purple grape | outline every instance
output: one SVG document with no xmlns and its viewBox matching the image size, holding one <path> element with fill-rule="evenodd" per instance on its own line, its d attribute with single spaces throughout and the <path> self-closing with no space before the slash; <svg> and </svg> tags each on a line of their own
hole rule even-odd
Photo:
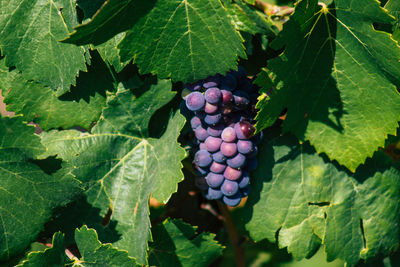
<svg viewBox="0 0 400 267">
<path fill-rule="evenodd" d="M 222 139 L 217 137 L 209 136 L 205 141 L 205 146 L 206 144 L 207 151 L 211 152 L 215 152 L 219 150 L 222 142 Z"/>
<path fill-rule="evenodd" d="M 195 164 L 196 164 L 201 167 L 206 167 L 210 165 L 212 161 L 212 159 L 211 155 L 208 151 L 204 150 L 200 150 L 195 154 L 194 159 Z"/>
<path fill-rule="evenodd" d="M 225 163 L 226 161 L 226 156 L 223 155 L 221 151 L 219 151 L 214 153 L 213 152 L 212 157 L 215 162 L 221 163 Z"/>
<path fill-rule="evenodd" d="M 211 172 L 209 172 L 206 177 L 207 184 L 211 187 L 214 188 L 220 187 L 224 180 L 225 180 L 223 175 Z"/>
<path fill-rule="evenodd" d="M 195 82 L 197 83 L 190 84 L 186 84 L 185 87 L 191 91 L 199 91 L 201 88 L 201 82 Z"/>
<path fill-rule="evenodd" d="M 204 108 L 205 113 L 210 114 L 216 113 L 218 110 L 218 105 L 211 104 L 207 102 L 206 101 Z"/>
<path fill-rule="evenodd" d="M 235 143 L 231 143 L 223 142 L 222 143 L 220 147 L 220 150 L 224 156 L 229 157 L 233 157 L 237 152 L 237 145 Z"/>
<path fill-rule="evenodd" d="M 200 175 L 198 176 L 203 176 L 207 175 L 208 172 L 209 174 L 209 169 L 207 168 L 203 168 L 195 164 L 194 163 L 194 167 L 196 174 Z"/>
<path fill-rule="evenodd" d="M 209 138 L 209 133 L 208 135 L 206 128 L 205 130 L 202 126 L 199 126 L 194 130 L 196 138 L 200 141 L 204 141 L 208 136 Z"/>
<path fill-rule="evenodd" d="M 234 128 L 230 127 L 227 127 L 222 131 L 221 136 L 222 140 L 225 142 L 232 142 L 236 141 L 236 133 Z"/>
<path fill-rule="evenodd" d="M 202 93 L 198 92 L 192 92 L 187 96 L 186 103 L 187 108 L 192 111 L 196 111 L 200 110 L 204 107 L 205 103 L 205 99 Z"/>
<path fill-rule="evenodd" d="M 201 119 L 199 117 L 195 116 L 190 120 L 192 121 L 190 121 L 192 129 L 194 130 L 199 126 L 202 124 L 201 121 Z"/>
<path fill-rule="evenodd" d="M 258 161 L 256 157 L 252 158 L 247 161 L 246 167 L 247 171 L 251 172 L 252 171 L 256 169 L 258 165 Z"/>
<path fill-rule="evenodd" d="M 245 189 L 246 185 L 247 187 L 250 181 L 250 178 L 249 173 L 244 171 L 242 174 L 242 176 L 238 181 L 239 188 L 243 189 L 244 187 Z"/>
<path fill-rule="evenodd" d="M 242 194 L 239 192 L 234 195 L 229 197 L 230 196 L 224 196 L 222 197 L 222 201 L 227 205 L 233 207 L 234 207 L 240 204 L 242 198 Z"/>
<path fill-rule="evenodd" d="M 225 105 L 220 108 L 222 114 L 226 115 L 230 114 L 233 110 L 233 105 Z"/>
<path fill-rule="evenodd" d="M 195 182 L 196 186 L 198 186 L 202 191 L 203 189 L 203 191 L 208 189 L 209 187 L 207 183 L 205 178 L 203 177 L 196 177 Z"/>
<path fill-rule="evenodd" d="M 237 145 L 238 152 L 246 155 L 247 154 L 251 153 L 254 149 L 254 147 L 253 143 L 249 140 L 238 140 Z"/>
<path fill-rule="evenodd" d="M 222 79 L 221 84 L 221 88 L 224 89 L 231 91 L 235 90 L 237 86 L 237 81 L 235 76 L 231 74 L 228 74 Z"/>
<path fill-rule="evenodd" d="M 223 193 L 219 190 L 211 188 L 208 188 L 207 194 L 205 196 L 207 199 L 212 200 L 216 200 L 221 198 L 222 196 L 223 198 Z"/>
<path fill-rule="evenodd" d="M 210 171 L 214 173 L 223 173 L 226 168 L 226 165 L 224 164 L 213 161 L 210 167 Z"/>
<path fill-rule="evenodd" d="M 209 114 L 205 116 L 204 121 L 209 125 L 214 125 L 218 123 L 221 119 L 222 118 L 222 114 L 221 113 L 217 113 L 213 115 L 211 115 Z"/>
<path fill-rule="evenodd" d="M 230 167 L 235 168 L 240 168 L 244 166 L 246 161 L 246 157 L 243 154 L 239 153 L 235 156 L 227 160 L 227 163 Z"/>
<path fill-rule="evenodd" d="M 207 150 L 207 148 L 204 142 L 200 142 L 199 147 L 200 150 Z"/>
<path fill-rule="evenodd" d="M 218 84 L 216 82 L 211 81 L 203 83 L 203 87 L 207 89 L 209 88 L 218 86 Z"/>
<path fill-rule="evenodd" d="M 207 129 L 207 131 L 210 136 L 219 137 L 220 137 L 224 129 L 224 125 L 222 124 L 218 124 L 214 126 L 209 126 Z"/>
<path fill-rule="evenodd" d="M 216 88 L 217 87 L 214 87 L 207 89 L 204 96 L 205 100 L 209 103 L 214 104 L 218 104 L 218 103 L 221 99 L 222 94 L 221 93 L 220 89 Z"/>
<path fill-rule="evenodd" d="M 237 169 L 235 169 L 229 166 L 227 166 L 224 172 L 224 177 L 229 180 L 233 180 L 234 181 L 239 179 L 242 175 L 242 171 Z"/>
<path fill-rule="evenodd" d="M 221 187 L 221 192 L 226 196 L 231 196 L 235 195 L 238 191 L 239 190 L 238 183 L 236 181 L 224 180 L 224 181 Z"/>
<path fill-rule="evenodd" d="M 246 121 L 244 121 L 236 123 L 234 128 L 238 139 L 248 139 L 254 134 L 255 130 L 255 129 L 250 123 Z"/>
<path fill-rule="evenodd" d="M 221 90 L 222 99 L 222 103 L 223 105 L 227 105 L 232 104 L 234 99 L 233 96 L 232 92 L 231 92 L 227 90 Z"/>
<path fill-rule="evenodd" d="M 235 105 L 238 109 L 243 109 L 247 108 L 247 107 L 250 103 L 250 98 L 248 94 L 246 92 L 242 91 L 238 90 L 240 91 L 235 91 L 233 94 L 234 101 Z"/>
</svg>

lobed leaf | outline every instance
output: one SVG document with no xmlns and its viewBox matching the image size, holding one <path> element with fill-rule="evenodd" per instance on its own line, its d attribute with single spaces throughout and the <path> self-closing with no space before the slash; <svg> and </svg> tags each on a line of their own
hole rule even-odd
<svg viewBox="0 0 400 267">
<path fill-rule="evenodd" d="M 323 243 L 328 261 L 340 258 L 346 261 L 349 266 L 353 266 L 361 259 L 368 259 L 381 255 L 387 255 L 396 250 L 399 244 L 400 178 L 400 172 L 388 164 L 386 157 L 379 152 L 354 174 L 350 173 L 323 159 L 307 144 L 298 144 L 296 138 L 288 136 L 272 139 L 268 144 L 265 140 L 260 148 L 259 161 L 265 163 L 256 170 L 253 176 L 252 192 L 248 200 L 243 216 L 247 219 L 246 228 L 254 240 L 259 241 L 266 238 L 271 241 L 277 241 L 280 247 L 286 247 L 295 259 L 310 258 Z"/>
<path fill-rule="evenodd" d="M 56 90 L 59 95 L 69 90 L 71 84 L 75 84 L 75 78 L 80 70 L 86 70 L 84 52 L 84 48 L 73 45 L 58 42 L 69 33 L 74 26 L 77 25 L 75 1 L 71 0 L 47 1 L 49 0 L 32 0 L 28 1 L 20 0 L 0 0 L 0 47 L 3 53 L 6 57 L 6 64 L 10 67 L 15 66 L 22 71 L 25 79 L 38 81 Z"/>
<path fill-rule="evenodd" d="M 74 174 L 87 185 L 86 195 L 90 204 L 101 209 L 102 215 L 106 214 L 109 208 L 112 212 L 112 219 L 117 221 L 116 230 L 123 236 L 114 246 L 126 250 L 142 264 L 146 264 L 147 241 L 150 236 L 149 208 L 148 203 L 150 194 L 159 201 L 166 202 L 172 193 L 177 190 L 177 183 L 183 179 L 181 160 L 185 157 L 185 152 L 176 141 L 184 122 L 184 118 L 178 113 L 172 116 L 164 133 L 160 138 L 151 138 L 148 134 L 148 127 L 151 116 L 174 97 L 175 93 L 171 91 L 171 81 L 161 80 L 157 84 L 151 85 L 149 90 L 140 95 L 134 96 L 132 92 L 120 87 L 118 92 L 108 103 L 108 107 L 103 111 L 102 118 L 90 133 L 81 133 L 77 131 L 54 131 L 43 135 L 43 141 L 49 155 L 57 155 L 75 166 Z"/>
<path fill-rule="evenodd" d="M 162 224 L 156 225 L 152 231 L 155 240 L 150 244 L 149 263 L 152 266 L 208 266 L 222 254 L 223 247 L 214 240 L 215 236 L 214 234 L 204 233 L 197 235 L 194 227 L 179 220 L 166 220 Z"/>
<path fill-rule="evenodd" d="M 395 133 L 400 117 L 400 96 L 396 89 L 400 75 L 400 48 L 387 33 L 374 30 L 373 23 L 392 23 L 393 19 L 374 0 L 360 1 L 334 0 L 330 6 L 320 5 L 314 0 L 305 0 L 297 5 L 295 12 L 290 21 L 286 24 L 279 38 L 272 44 L 276 48 L 284 48 L 284 53 L 267 64 L 275 76 L 275 84 L 281 83 L 279 90 L 275 90 L 269 98 L 262 99 L 258 104 L 260 111 L 257 117 L 257 128 L 260 130 L 270 125 L 286 106 L 287 115 L 283 125 L 283 132 L 293 132 L 302 140 L 309 140 L 319 153 L 325 153 L 331 158 L 353 171 L 384 144 L 387 135 Z"/>
</svg>

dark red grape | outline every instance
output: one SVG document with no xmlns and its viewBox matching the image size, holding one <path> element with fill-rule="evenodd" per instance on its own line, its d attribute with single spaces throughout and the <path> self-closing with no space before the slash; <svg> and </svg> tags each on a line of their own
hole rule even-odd
<svg viewBox="0 0 400 267">
<path fill-rule="evenodd" d="M 211 172 L 207 174 L 206 179 L 207 183 L 210 187 L 215 188 L 220 187 L 224 180 L 225 180 L 223 175 Z"/>
<path fill-rule="evenodd" d="M 236 123 L 234 128 L 238 139 L 248 139 L 254 134 L 255 130 L 255 129 L 250 123 L 246 121 L 244 121 Z"/>
<path fill-rule="evenodd" d="M 234 128 L 230 127 L 227 127 L 222 131 L 221 136 L 222 140 L 225 142 L 232 142 L 236 141 L 236 133 Z"/>
<path fill-rule="evenodd" d="M 235 143 L 231 143 L 223 142 L 222 143 L 220 147 L 220 150 L 224 156 L 228 157 L 232 157 L 232 156 L 236 155 L 237 151 L 237 145 Z"/>
<path fill-rule="evenodd" d="M 235 168 L 240 168 L 244 166 L 246 161 L 246 157 L 242 154 L 241 153 L 237 153 L 236 156 L 233 157 L 229 159 L 227 159 L 227 163 L 230 167 Z"/>
<path fill-rule="evenodd" d="M 241 177 L 242 173 L 242 171 L 237 169 L 235 169 L 229 166 L 227 166 L 224 172 L 224 177 L 229 180 L 237 180 Z"/>
<path fill-rule="evenodd" d="M 253 145 L 252 141 L 248 140 L 238 140 L 237 145 L 238 152 L 243 154 L 247 154 L 251 153 L 254 149 L 254 145 Z"/>
<path fill-rule="evenodd" d="M 226 168 L 226 165 L 224 164 L 213 161 L 210 167 L 210 171 L 214 173 L 223 173 Z"/>
<path fill-rule="evenodd" d="M 222 103 L 223 105 L 227 105 L 232 104 L 234 99 L 233 96 L 232 92 L 231 92 L 227 90 L 221 90 L 222 98 Z"/>
<path fill-rule="evenodd" d="M 211 155 L 208 151 L 204 150 L 200 150 L 195 154 L 194 159 L 194 163 L 201 167 L 206 167 L 210 165 L 212 161 L 212 159 Z"/>
<path fill-rule="evenodd" d="M 186 105 L 188 109 L 192 111 L 196 111 L 200 110 L 204 107 L 205 103 L 205 99 L 202 93 L 198 92 L 192 92 L 191 95 L 190 93 L 186 99 Z"/>
<path fill-rule="evenodd" d="M 209 136 L 205 141 L 205 146 L 206 144 L 207 151 L 211 152 L 215 152 L 219 150 L 222 142 L 222 139 L 217 137 Z"/>
<path fill-rule="evenodd" d="M 209 103 L 214 104 L 218 104 L 221 99 L 222 94 L 221 93 L 220 89 L 216 88 L 217 87 L 213 87 L 208 89 L 207 89 L 204 96 L 205 100 Z"/>
<path fill-rule="evenodd" d="M 225 179 L 221 187 L 221 192 L 226 196 L 231 196 L 235 195 L 238 191 L 239 190 L 238 183 L 235 181 L 227 180 Z"/>
</svg>

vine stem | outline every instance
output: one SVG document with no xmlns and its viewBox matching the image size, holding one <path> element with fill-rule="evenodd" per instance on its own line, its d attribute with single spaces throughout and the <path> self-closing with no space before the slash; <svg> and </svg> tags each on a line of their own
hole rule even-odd
<svg viewBox="0 0 400 267">
<path fill-rule="evenodd" d="M 245 257 L 245 251 L 243 247 L 241 247 L 241 243 L 240 236 L 235 226 L 230 213 L 226 205 L 221 203 L 217 201 L 218 206 L 222 214 L 223 220 L 226 230 L 227 230 L 230 241 L 231 244 L 234 249 L 234 253 L 236 261 L 238 267 L 244 267 L 246 266 Z"/>
</svg>

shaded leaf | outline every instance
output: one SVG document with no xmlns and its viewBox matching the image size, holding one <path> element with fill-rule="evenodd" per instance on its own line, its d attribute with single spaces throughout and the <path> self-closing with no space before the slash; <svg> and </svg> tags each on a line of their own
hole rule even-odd
<svg viewBox="0 0 400 267">
<path fill-rule="evenodd" d="M 159 139 L 148 137 L 148 127 L 151 115 L 171 100 L 176 95 L 171 90 L 171 81 L 159 80 L 157 84 L 150 86 L 146 83 L 145 88 L 151 87 L 145 92 L 136 96 L 129 91 L 120 87 L 116 95 L 108 102 L 108 106 L 103 112 L 102 118 L 90 133 L 81 133 L 77 131 L 54 131 L 43 135 L 43 141 L 47 150 L 46 155 L 57 155 L 63 159 L 70 162 L 75 166 L 74 173 L 81 181 L 86 183 L 87 187 L 86 195 L 90 204 L 101 209 L 102 216 L 106 215 L 108 208 L 112 210 L 112 219 L 117 221 L 116 230 L 123 236 L 114 246 L 126 250 L 142 264 L 146 264 L 146 253 L 150 224 L 148 214 L 148 203 L 150 192 L 152 197 L 165 203 L 172 193 L 176 191 L 178 182 L 182 180 L 181 161 L 185 156 L 185 152 L 176 141 L 184 122 L 184 118 L 178 113 L 172 116 L 164 133 Z"/>
<path fill-rule="evenodd" d="M 42 151 L 40 140 L 34 133 L 34 127 L 23 124 L 21 118 L 0 118 L 0 136 L 1 140 L 0 153 L 0 167 L 1 171 L 0 178 L 0 260 L 6 260 L 16 254 L 23 252 L 36 237 L 42 229 L 44 224 L 50 217 L 53 208 L 57 206 L 64 205 L 73 197 L 80 192 L 79 184 L 69 173 L 65 173 L 61 171 L 53 176 L 45 174 L 40 168 L 29 161 L 29 157 Z"/>
<path fill-rule="evenodd" d="M 125 267 L 138 266 L 134 258 L 130 257 L 126 251 L 119 250 L 115 248 L 110 244 L 102 244 L 99 240 L 96 231 L 92 229 L 88 229 L 87 226 L 83 226 L 82 228 L 76 229 L 75 234 L 76 243 L 78 247 L 80 253 L 82 257 L 79 261 L 79 266 L 106 266 Z"/>
<path fill-rule="evenodd" d="M 162 224 L 156 225 L 152 231 L 155 240 L 150 245 L 149 260 L 149 264 L 153 266 L 208 266 L 222 254 L 223 247 L 214 240 L 215 235 L 207 233 L 196 234 L 196 230 L 190 225 L 178 220 L 166 220 Z"/>
<path fill-rule="evenodd" d="M 12 0 L 0 0 L 0 47 L 3 53 L 6 57 L 6 63 L 8 67 L 15 66 L 24 74 L 25 79 L 38 81 L 54 89 L 60 94 L 68 91 L 71 84 L 75 84 L 75 77 L 80 70 L 86 70 L 85 64 L 84 49 L 73 45 L 57 42 L 71 31 L 72 27 L 77 24 L 75 2 L 71 0 L 61 0 L 57 1 L 37 0 L 28 1 Z"/>
<path fill-rule="evenodd" d="M 116 71 L 119 72 L 130 62 L 128 61 L 122 62 L 120 57 L 119 54 L 119 50 L 117 47 L 118 43 L 123 39 L 124 35 L 124 33 L 120 33 L 115 36 L 106 42 L 96 47 L 104 61 L 108 62 L 109 64 L 113 66 Z"/>
<path fill-rule="evenodd" d="M 351 267 L 361 259 L 367 259 L 381 255 L 387 255 L 397 248 L 399 244 L 400 172 L 394 168 L 387 165 L 389 161 L 380 151 L 353 175 L 318 156 L 308 144 L 299 145 L 295 138 L 286 136 L 273 139 L 270 143 L 264 142 L 261 147 L 259 161 L 264 163 L 255 172 L 252 186 L 253 190 L 248 200 L 243 216 L 248 220 L 246 227 L 253 239 L 257 241 L 267 238 L 271 241 L 277 241 L 280 247 L 287 247 L 288 251 L 297 259 L 311 257 L 323 243 L 329 261 L 337 258 L 344 259 Z"/>
<path fill-rule="evenodd" d="M 276 48 L 285 47 L 284 54 L 270 61 L 268 66 L 276 76 L 275 81 L 283 84 L 280 90 L 275 90 L 270 99 L 265 98 L 257 104 L 260 109 L 257 126 L 259 130 L 271 125 L 286 106 L 288 110 L 283 126 L 285 132 L 291 131 L 302 140 L 309 140 L 319 153 L 324 152 L 331 158 L 353 171 L 376 151 L 378 147 L 383 146 L 387 135 L 395 133 L 400 117 L 400 96 L 396 90 L 395 84 L 399 85 L 400 69 L 400 48 L 387 33 L 374 30 L 372 25 L 375 21 L 384 24 L 394 21 L 374 0 L 360 1 L 335 0 L 329 7 L 317 5 L 316 0 L 305 0 L 296 6 L 296 10 L 290 21 L 286 24 L 279 38 L 271 44 Z M 360 5 L 361 1 L 363 8 L 359 9 Z"/>
</svg>

